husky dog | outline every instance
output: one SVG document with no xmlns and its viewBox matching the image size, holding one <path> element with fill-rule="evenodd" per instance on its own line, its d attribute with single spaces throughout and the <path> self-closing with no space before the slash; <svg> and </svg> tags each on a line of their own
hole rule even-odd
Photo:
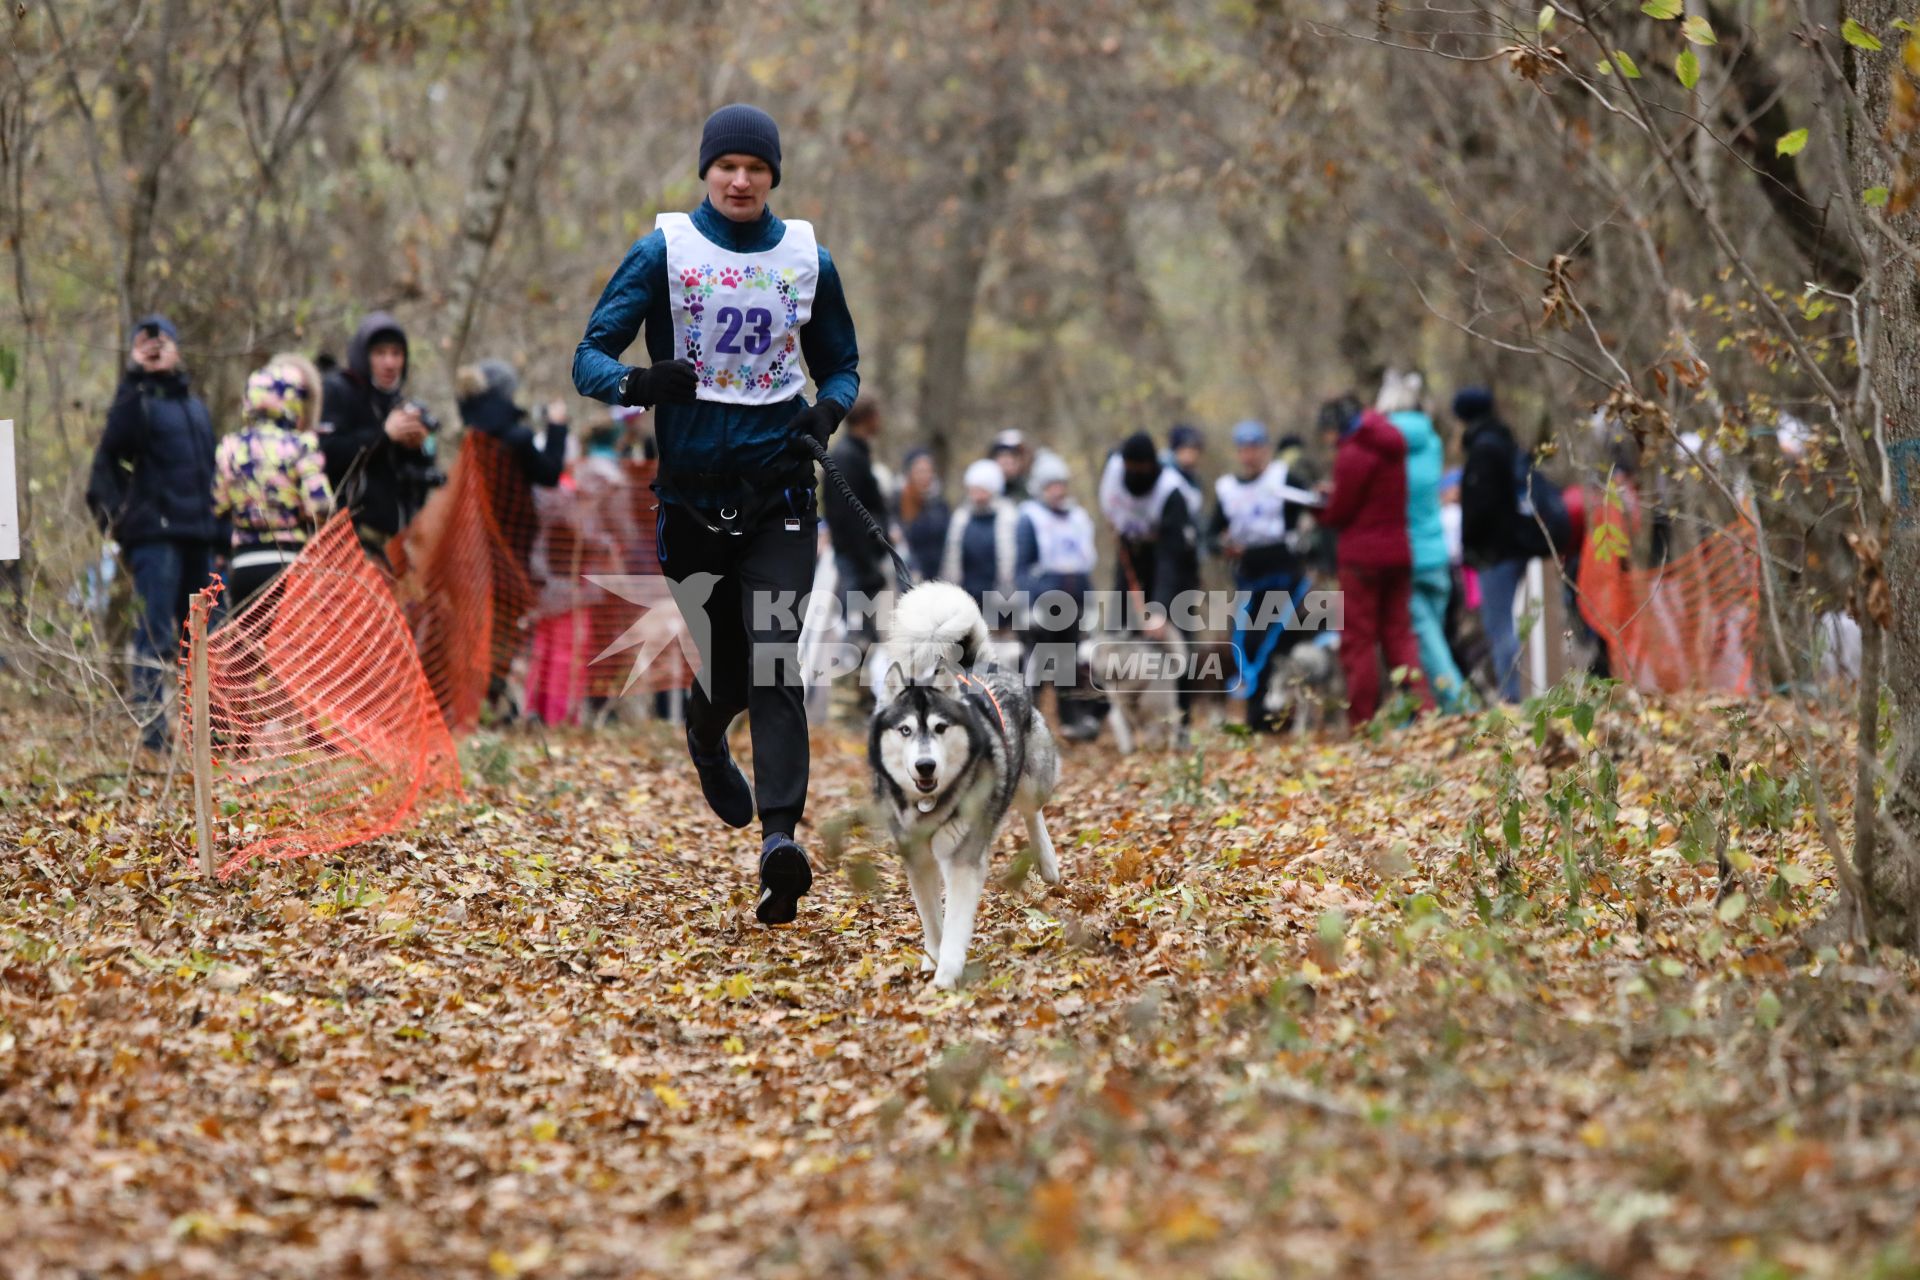
<svg viewBox="0 0 1920 1280">
<path fill-rule="evenodd" d="M 1271 681 L 1265 695 L 1265 707 L 1276 724 L 1291 723 L 1296 737 L 1304 737 L 1311 731 L 1326 727 L 1332 707 L 1339 699 L 1337 662 L 1334 649 L 1317 643 L 1295 645 L 1287 655 L 1277 676 Z"/>
<path fill-rule="evenodd" d="M 978 665 L 992 653 L 989 634 L 974 599 L 952 584 L 929 581 L 898 600 L 887 642 L 889 663 L 870 727 L 869 754 L 876 800 L 885 811 L 911 887 L 937 989 L 952 989 L 961 978 L 996 833 L 1010 808 L 1021 811 L 1040 876 L 1048 884 L 1059 883 L 1060 870 L 1041 810 L 1056 786 L 1059 759 L 1054 739 L 1019 676 Z M 945 887 L 944 920 L 938 897 Z"/>
<path fill-rule="evenodd" d="M 1081 645 L 1093 687 L 1104 695 L 1108 704 L 1106 723 L 1112 732 L 1115 748 L 1122 754 L 1133 754 L 1138 740 L 1147 739 L 1167 749 L 1179 746 L 1184 739 L 1178 700 L 1178 677 L 1172 674 L 1191 658 L 1187 646 L 1178 632 L 1170 628 L 1158 638 L 1150 639 L 1139 631 L 1103 630 Z"/>
</svg>

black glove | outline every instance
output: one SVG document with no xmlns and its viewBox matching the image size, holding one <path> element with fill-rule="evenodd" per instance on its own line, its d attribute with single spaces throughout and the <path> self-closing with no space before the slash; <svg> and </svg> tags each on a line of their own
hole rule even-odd
<svg viewBox="0 0 1920 1280">
<path fill-rule="evenodd" d="M 816 440 L 824 447 L 847 411 L 835 401 L 823 399 L 797 416 L 790 425 L 790 431 L 795 436 L 807 435 Z"/>
<path fill-rule="evenodd" d="M 698 380 L 694 367 L 689 361 L 677 359 L 660 362 L 645 369 L 633 368 L 623 377 L 619 390 L 620 403 L 627 407 L 693 403 L 696 399 Z"/>
</svg>

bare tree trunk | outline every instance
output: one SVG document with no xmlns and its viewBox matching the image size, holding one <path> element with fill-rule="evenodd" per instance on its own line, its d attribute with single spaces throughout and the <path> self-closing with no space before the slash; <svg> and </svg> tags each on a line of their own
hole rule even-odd
<svg viewBox="0 0 1920 1280">
<path fill-rule="evenodd" d="M 948 228 L 940 270 L 926 301 L 928 310 L 919 393 L 918 424 L 938 469 L 944 473 L 950 458 L 953 436 L 965 416 L 970 338 L 988 246 L 1001 211 L 1025 126 L 1025 119 L 1005 95 L 1000 95 L 972 170 L 958 194 L 954 217 Z"/>
<path fill-rule="evenodd" d="M 129 192 L 126 253 L 122 269 L 122 290 L 136 310 L 145 310 L 161 301 L 151 295 L 149 276 L 155 248 L 153 242 L 163 190 L 163 173 L 172 151 L 171 133 L 176 127 L 176 112 L 182 111 L 182 91 L 175 74 L 175 57 L 185 16 L 185 0 L 166 0 L 160 7 L 158 27 L 143 37 L 149 48 L 146 85 L 136 93 L 139 107 L 122 115 L 122 153 L 133 176 Z M 130 70 L 123 89 L 141 84 Z"/>
<path fill-rule="evenodd" d="M 477 312 L 480 280 L 502 225 L 531 117 L 536 61 L 533 45 L 533 26 L 527 0 L 514 0 L 506 84 L 495 104 L 475 157 L 473 177 L 464 201 L 455 263 L 450 280 L 448 302 L 454 320 L 448 353 L 449 367 L 458 367 L 463 357 Z"/>
<path fill-rule="evenodd" d="M 1116 332 L 1118 345 L 1134 359 L 1137 374 L 1148 380 L 1148 407 L 1154 415 L 1164 420 L 1185 415 L 1186 397 L 1178 355 L 1158 305 L 1147 286 L 1129 223 L 1133 196 L 1112 173 L 1102 173 L 1089 184 L 1082 200 L 1083 222 L 1100 275 L 1106 323 Z"/>
<path fill-rule="evenodd" d="M 1882 567 L 1891 598 L 1884 654 L 1886 685 L 1896 705 L 1894 776 L 1890 779 L 1879 840 L 1866 847 L 1873 856 L 1862 870 L 1877 940 L 1913 947 L 1920 942 L 1920 285 L 1912 262 L 1897 252 L 1886 255 L 1890 277 L 1881 292 L 1880 339 L 1871 364 L 1872 385 L 1893 475 L 1892 529 Z M 1850 78 L 1863 106 L 1868 127 L 1855 129 L 1849 143 L 1854 191 L 1878 185 L 1900 191 L 1902 175 L 1889 173 L 1885 149 L 1889 143 L 1906 167 L 1920 161 L 1912 152 L 1919 142 L 1910 120 L 1893 122 L 1894 137 L 1888 137 L 1895 76 L 1905 76 L 1899 52 L 1901 36 L 1894 24 L 1908 12 L 1897 0 L 1853 0 L 1844 14 L 1885 38 L 1886 50 L 1874 54 L 1848 49 Z M 1907 244 L 1920 243 L 1920 217 L 1912 208 L 1894 214 L 1888 220 Z"/>
</svg>

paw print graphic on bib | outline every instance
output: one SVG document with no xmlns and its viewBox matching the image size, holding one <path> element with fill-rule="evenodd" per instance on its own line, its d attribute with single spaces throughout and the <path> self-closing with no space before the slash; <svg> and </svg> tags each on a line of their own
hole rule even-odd
<svg viewBox="0 0 1920 1280">
<path fill-rule="evenodd" d="M 740 404 L 779 403 L 799 393 L 805 381 L 797 362 L 798 332 L 809 317 L 819 269 L 819 251 L 812 227 L 804 221 L 787 222 L 781 242 L 772 249 L 754 254 L 735 253 L 713 244 L 700 234 L 686 214 L 660 214 L 656 222 L 666 241 L 676 351 L 695 366 L 700 400 Z"/>
</svg>

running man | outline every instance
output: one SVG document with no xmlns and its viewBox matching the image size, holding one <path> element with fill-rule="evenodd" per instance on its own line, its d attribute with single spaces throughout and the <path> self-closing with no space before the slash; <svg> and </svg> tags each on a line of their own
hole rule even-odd
<svg viewBox="0 0 1920 1280">
<path fill-rule="evenodd" d="M 776 122 L 756 107 L 736 104 L 717 109 L 705 123 L 698 156 L 707 197 L 693 213 L 661 213 L 652 232 L 630 248 L 599 300 L 574 358 L 573 378 L 580 394 L 617 405 L 652 407 L 659 458 L 658 557 L 685 608 L 704 601 L 705 626 L 690 618 L 703 666 L 687 707 L 687 746 L 709 805 L 728 826 L 746 828 L 758 810 L 763 836 L 757 918 L 768 925 L 791 922 L 813 876 L 796 836 L 809 782 L 809 746 L 797 649 L 800 626 L 796 603 L 813 584 L 817 524 L 814 464 L 793 442 L 803 432 L 824 445 L 854 402 L 859 388 L 857 341 L 837 270 L 807 222 L 782 222 L 768 207 L 769 192 L 781 182 L 781 146 Z M 752 788 L 729 754 L 727 730 L 743 711 L 750 717 L 755 770 Z M 621 358 L 644 326 L 646 363 L 629 367 Z M 812 407 L 803 397 L 802 357 L 819 393 Z"/>
</svg>

